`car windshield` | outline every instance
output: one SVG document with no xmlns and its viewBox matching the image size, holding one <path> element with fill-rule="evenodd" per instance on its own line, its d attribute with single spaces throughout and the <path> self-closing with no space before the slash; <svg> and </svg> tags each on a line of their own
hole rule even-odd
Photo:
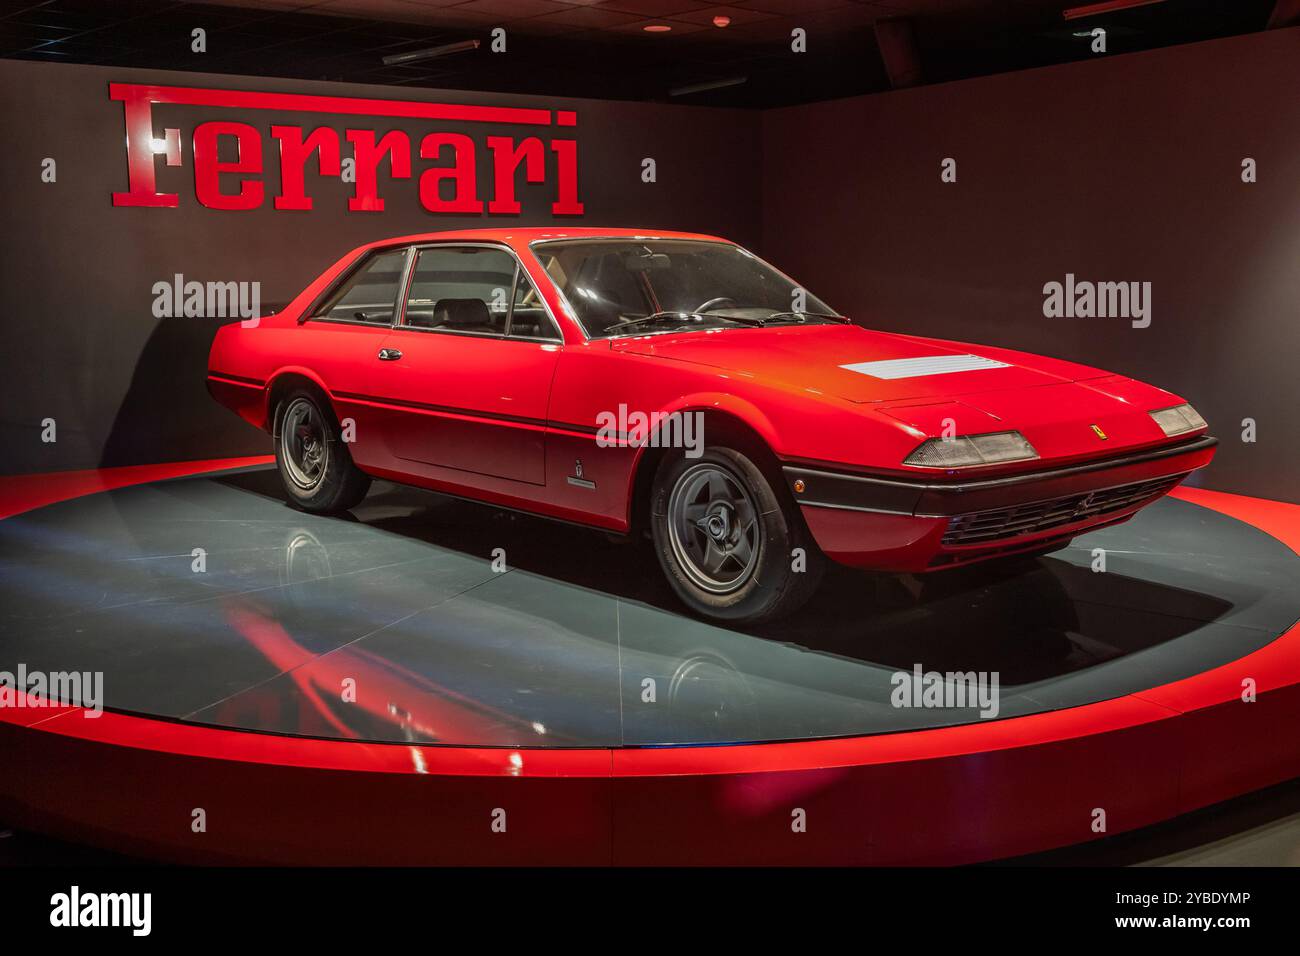
<svg viewBox="0 0 1300 956">
<path fill-rule="evenodd" d="M 807 324 L 848 321 L 757 257 L 734 245 L 717 241 L 626 238 L 554 240 L 535 243 L 532 248 L 539 261 L 566 298 L 589 337 L 602 338 L 666 331 L 785 324 Z"/>
</svg>

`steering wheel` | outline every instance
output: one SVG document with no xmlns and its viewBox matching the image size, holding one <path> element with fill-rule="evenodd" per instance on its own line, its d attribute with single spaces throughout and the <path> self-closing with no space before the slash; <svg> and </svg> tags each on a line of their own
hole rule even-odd
<svg viewBox="0 0 1300 956">
<path fill-rule="evenodd" d="M 734 306 L 739 304 L 734 299 L 728 296 L 719 296 L 708 300 L 699 306 L 693 311 L 697 313 L 703 313 L 709 310 L 725 303 L 730 303 Z"/>
</svg>

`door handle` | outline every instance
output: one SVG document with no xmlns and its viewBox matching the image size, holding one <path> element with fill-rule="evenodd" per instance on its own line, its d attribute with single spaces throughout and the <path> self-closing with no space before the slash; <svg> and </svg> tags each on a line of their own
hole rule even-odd
<svg viewBox="0 0 1300 956">
<path fill-rule="evenodd" d="M 401 359 L 403 353 L 400 350 L 388 348 L 381 348 L 378 353 L 378 358 L 382 361 L 395 361 Z"/>
</svg>

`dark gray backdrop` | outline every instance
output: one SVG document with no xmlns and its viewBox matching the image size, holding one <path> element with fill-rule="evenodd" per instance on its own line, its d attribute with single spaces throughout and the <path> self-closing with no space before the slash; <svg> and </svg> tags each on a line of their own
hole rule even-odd
<svg viewBox="0 0 1300 956">
<path fill-rule="evenodd" d="M 1091 364 L 1156 383 L 1191 399 L 1222 441 L 1215 463 L 1191 480 L 1209 488 L 1300 502 L 1300 59 L 1300 27 L 935 86 L 771 111 L 764 115 L 764 253 L 836 307 L 877 328 L 1013 347 Z M 1123 319 L 1043 317 L 1043 285 L 1069 273 L 1080 279 L 1152 281 L 1152 324 L 1139 330 Z M 941 159 L 957 160 L 957 182 L 940 182 Z M 1258 182 L 1242 183 L 1241 161 L 1256 159 Z M 1246 417 L 1257 422 L 1257 442 L 1240 440 Z"/>
</svg>

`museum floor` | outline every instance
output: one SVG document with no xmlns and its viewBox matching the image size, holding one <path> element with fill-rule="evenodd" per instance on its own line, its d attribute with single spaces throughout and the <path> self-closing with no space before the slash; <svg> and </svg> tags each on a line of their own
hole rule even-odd
<svg viewBox="0 0 1300 956">
<path fill-rule="evenodd" d="M 1240 810 L 1191 810 L 1236 794 L 1211 787 L 1198 795 L 1175 764 L 1194 759 L 1188 746 L 1160 744 L 1150 756 L 1103 709 L 1133 706 L 1182 713 L 1183 705 L 1159 696 L 1278 646 L 1300 617 L 1300 557 L 1280 539 L 1225 511 L 1172 496 L 1049 557 L 953 570 L 919 579 L 833 570 L 805 611 L 777 625 L 747 630 L 711 625 L 682 614 L 645 544 L 383 483 L 347 518 L 307 516 L 285 505 L 274 470 L 264 465 L 125 485 L 21 510 L 0 523 L 0 670 L 99 672 L 103 678 L 103 719 L 77 722 L 31 716 L 24 742 L 100 735 L 143 753 L 155 743 L 111 738 L 117 727 L 171 737 L 156 751 L 210 755 L 229 768 L 234 749 L 299 739 L 302 755 L 282 748 L 264 762 L 360 772 L 353 758 L 390 763 L 408 748 L 417 773 L 476 774 L 472 760 L 597 783 L 603 754 L 660 762 L 629 780 L 687 774 L 815 773 L 828 759 L 878 772 L 907 772 L 931 761 L 960 784 L 976 773 L 986 812 L 1001 816 L 1017 774 L 1070 800 L 1067 780 L 1044 782 L 1028 721 L 1055 721 L 1046 741 L 1104 742 L 1117 756 L 1088 751 L 1115 779 L 1097 782 L 1123 794 L 1128 780 L 1151 807 L 1131 813 L 1133 833 L 1054 852 L 1069 861 L 1153 862 L 1271 854 L 1295 863 L 1295 787 L 1241 796 Z M 955 706 L 897 706 L 897 674 L 996 674 L 999 682 L 996 709 L 971 700 Z M 76 851 L 20 833 L 0 850 L 22 861 Z M 1004 857 L 1060 844 L 1060 836 L 1036 841 L 999 838 L 1000 854 L 961 848 L 957 860 Z M 888 757 L 818 756 L 788 749 L 891 746 Z M 1192 835 L 1190 847 L 1137 822 L 1177 817 L 1168 827 Z M 984 750 L 1021 761 L 1003 773 L 977 763 Z M 896 813 L 943 797 L 930 792 L 913 802 L 900 779 Z M 546 752 L 571 762 L 557 771 L 533 769 Z M 1050 800 L 1035 807 L 1044 831 L 1053 829 Z M 1256 845 L 1251 835 L 1262 825 L 1284 834 Z M 967 767 L 943 762 L 964 753 Z"/>
</svg>

